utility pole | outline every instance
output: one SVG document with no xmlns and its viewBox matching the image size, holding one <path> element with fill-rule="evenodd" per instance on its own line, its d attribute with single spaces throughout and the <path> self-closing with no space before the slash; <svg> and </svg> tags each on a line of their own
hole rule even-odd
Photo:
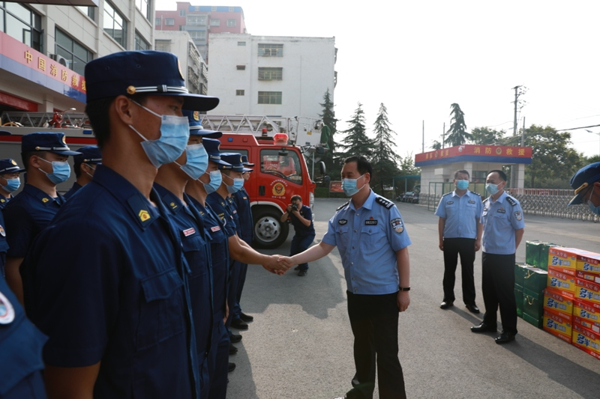
<svg viewBox="0 0 600 399">
<path fill-rule="evenodd" d="M 514 109 L 514 115 L 513 132 L 513 136 L 516 136 L 517 130 L 517 115 L 518 111 L 519 97 L 524 94 L 526 89 L 524 86 L 518 85 L 513 88 L 515 92 Z"/>
<path fill-rule="evenodd" d="M 426 152 L 424 150 L 424 119 L 422 122 L 422 153 Z"/>
<path fill-rule="evenodd" d="M 443 124 L 442 141 L 442 148 L 445 148 L 445 121 Z"/>
</svg>

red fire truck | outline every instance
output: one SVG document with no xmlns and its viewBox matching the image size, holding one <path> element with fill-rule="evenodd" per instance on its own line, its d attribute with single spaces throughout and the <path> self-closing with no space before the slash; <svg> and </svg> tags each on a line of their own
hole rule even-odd
<svg viewBox="0 0 600 399">
<path fill-rule="evenodd" d="M 287 239 L 289 228 L 287 223 L 280 223 L 280 217 L 294 195 L 301 195 L 303 203 L 313 207 L 315 183 L 309 173 L 304 153 L 315 153 L 315 148 L 319 147 L 321 122 L 305 118 L 272 118 L 266 117 L 201 115 L 201 122 L 206 129 L 222 131 L 221 152 L 238 152 L 247 156 L 255 166 L 250 178 L 244 185 L 249 194 L 254 222 L 255 245 L 264 248 L 277 248 Z M 92 131 L 86 128 L 79 128 L 75 126 L 85 126 L 86 118 L 84 113 L 72 112 L 64 115 L 72 128 L 55 128 L 43 127 L 54 113 L 4 112 L 1 117 L 3 125 L 0 129 L 0 158 L 12 158 L 21 163 L 20 150 L 21 136 L 26 133 L 45 131 L 59 131 L 65 133 L 67 144 L 75 150 L 81 146 L 97 144 Z M 58 186 L 59 192 L 66 192 L 72 185 L 74 178 L 73 174 L 68 181 Z M 321 174 L 325 172 L 321 162 L 317 167 Z M 299 147 L 296 143 L 304 144 Z"/>
</svg>

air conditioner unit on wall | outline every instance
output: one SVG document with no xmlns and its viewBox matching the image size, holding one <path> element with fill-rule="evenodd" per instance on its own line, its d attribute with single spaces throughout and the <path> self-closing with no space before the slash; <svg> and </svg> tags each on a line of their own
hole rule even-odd
<svg viewBox="0 0 600 399">
<path fill-rule="evenodd" d="M 56 54 L 50 54 L 50 58 L 56 61 L 60 64 L 68 68 L 70 67 L 70 61 L 60 55 Z"/>
</svg>

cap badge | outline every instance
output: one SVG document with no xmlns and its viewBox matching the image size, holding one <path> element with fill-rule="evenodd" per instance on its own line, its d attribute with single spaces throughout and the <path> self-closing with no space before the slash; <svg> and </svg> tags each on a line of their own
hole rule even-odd
<svg viewBox="0 0 600 399">
<path fill-rule="evenodd" d="M 126 90 L 129 95 L 134 95 L 136 92 L 136 88 L 133 86 L 128 86 Z"/>
<path fill-rule="evenodd" d="M 195 121 L 199 121 L 200 119 L 199 115 L 199 111 L 194 111 L 193 114 L 193 118 Z"/>
</svg>

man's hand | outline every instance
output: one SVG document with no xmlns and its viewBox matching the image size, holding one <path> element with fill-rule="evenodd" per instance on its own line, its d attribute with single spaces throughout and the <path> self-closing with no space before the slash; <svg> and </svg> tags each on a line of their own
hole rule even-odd
<svg viewBox="0 0 600 399">
<path fill-rule="evenodd" d="M 481 241 L 480 239 L 475 241 L 475 247 L 474 245 L 475 252 L 479 251 L 479 250 L 481 247 Z"/>
<path fill-rule="evenodd" d="M 439 245 L 438 245 L 440 250 L 443 251 L 444 249 L 444 245 L 443 240 L 441 240 L 439 241 Z"/>
<path fill-rule="evenodd" d="M 273 255 L 269 257 L 269 261 L 265 264 L 263 266 L 265 269 L 275 274 L 282 275 L 288 270 L 290 266 L 287 265 L 287 263 L 279 262 L 282 257 L 281 255 Z"/>
<path fill-rule="evenodd" d="M 408 307 L 410 303 L 409 291 L 399 291 L 397 297 L 397 304 L 399 309 L 399 313 L 405 311 Z"/>
<path fill-rule="evenodd" d="M 288 214 L 291 214 L 292 212 L 292 206 L 291 204 L 287 206 L 286 210 Z"/>
<path fill-rule="evenodd" d="M 279 263 L 285 265 L 287 271 L 288 270 L 293 266 L 297 264 L 297 263 L 294 262 L 292 257 L 279 256 Z"/>
</svg>

